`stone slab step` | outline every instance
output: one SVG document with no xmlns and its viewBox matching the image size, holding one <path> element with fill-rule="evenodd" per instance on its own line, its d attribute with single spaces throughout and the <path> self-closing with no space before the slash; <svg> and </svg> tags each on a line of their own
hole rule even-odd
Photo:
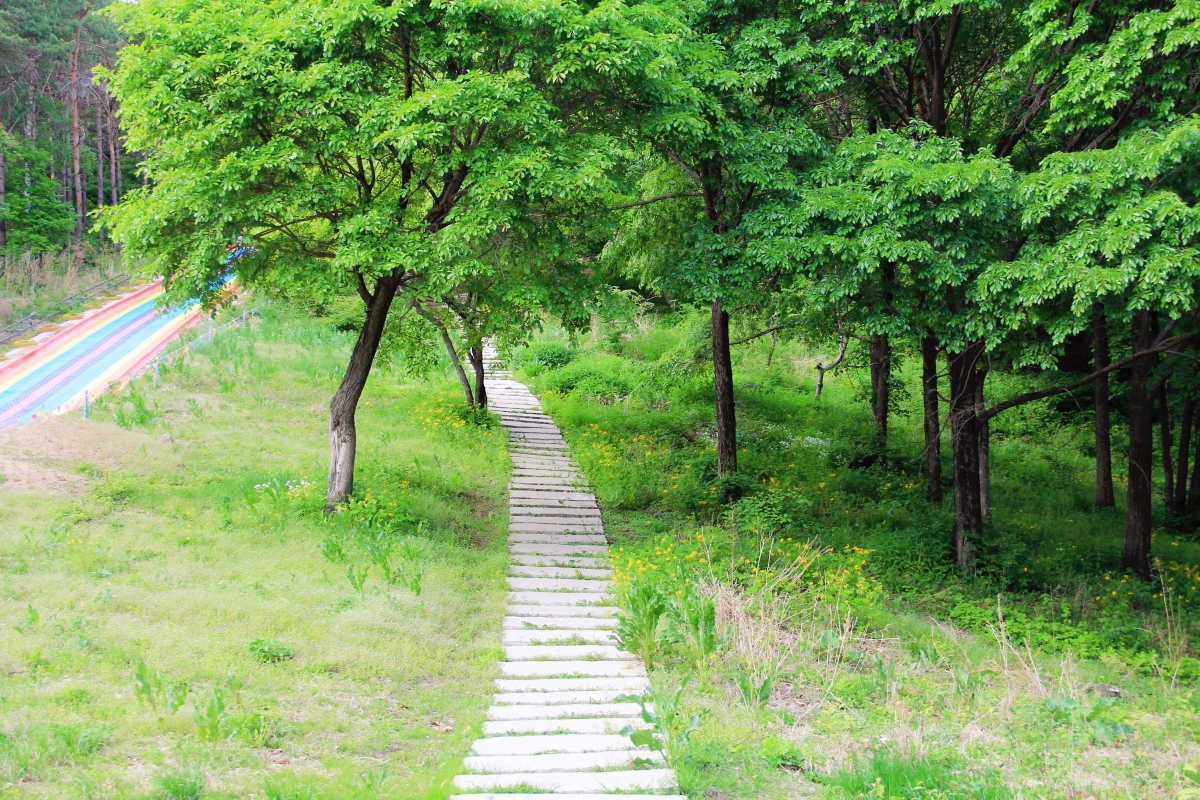
<svg viewBox="0 0 1200 800">
<path fill-rule="evenodd" d="M 619 622 L 614 618 L 599 618 L 562 616 L 558 617 L 546 616 L 505 616 L 503 623 L 504 630 L 546 630 L 550 629 L 559 630 L 569 629 L 576 630 L 614 630 Z"/>
<path fill-rule="evenodd" d="M 533 772 L 550 772 L 606 770 L 636 766 L 635 762 L 640 761 L 661 764 L 664 760 L 662 753 L 632 749 L 625 750 L 611 750 L 589 753 L 496 756 L 472 756 L 465 759 L 463 767 L 465 771 L 475 774 Z"/>
<path fill-rule="evenodd" d="M 598 659 L 614 661 L 626 661 L 633 658 L 632 654 L 620 650 L 614 645 L 588 644 L 590 645 L 517 645 L 505 646 L 506 662 L 531 661 L 563 662 L 589 659 Z"/>
<path fill-rule="evenodd" d="M 640 706 L 634 703 L 595 703 L 593 704 L 538 704 L 516 705 L 494 705 L 487 711 L 487 719 L 492 720 L 544 719 L 585 718 L 627 718 L 640 717 Z"/>
<path fill-rule="evenodd" d="M 545 617 L 568 618 L 601 619 L 615 619 L 618 610 L 612 606 L 574 605 L 553 605 L 548 603 L 544 605 L 532 604 L 518 604 L 510 605 L 507 609 L 507 613 L 513 617 L 523 617 L 536 618 Z"/>
<path fill-rule="evenodd" d="M 577 606 L 593 606 L 613 608 L 606 600 L 605 594 L 599 593 L 521 591 L 511 591 L 508 598 L 509 602 L 515 605 Z"/>
<path fill-rule="evenodd" d="M 607 555 L 607 547 L 600 545 L 581 544 L 577 545 L 571 544 L 542 544 L 535 540 L 534 542 L 511 544 L 509 548 L 510 553 L 518 555 L 535 556 L 562 557 L 566 558 L 578 556 L 583 557 L 601 557 Z"/>
<path fill-rule="evenodd" d="M 579 545 L 604 545 L 608 543 L 604 535 L 596 533 L 579 534 L 573 533 L 511 532 L 506 540 L 511 544 Z"/>
<path fill-rule="evenodd" d="M 503 634 L 502 641 L 504 645 L 535 645 L 558 644 L 568 641 L 577 644 L 582 642 L 598 644 L 615 644 L 616 638 L 612 630 L 596 629 L 506 629 Z"/>
<path fill-rule="evenodd" d="M 666 769 L 638 770 L 583 773 L 510 773 L 499 775 L 458 775 L 453 780 L 453 787 L 458 790 L 487 790 L 526 787 L 558 794 L 578 794 L 584 792 L 628 792 L 634 790 L 649 792 L 678 790 L 673 771 Z"/>
<path fill-rule="evenodd" d="M 565 556 L 516 554 L 510 556 L 510 564 L 528 567 L 560 567 L 590 569 L 609 569 L 609 559 L 578 556 Z"/>
<path fill-rule="evenodd" d="M 527 529 L 539 531 L 555 528 L 569 529 L 573 530 L 577 529 L 586 532 L 603 532 L 603 525 L 599 515 L 590 515 L 573 513 L 568 511 L 553 511 L 547 514 L 532 514 L 520 509 L 511 509 L 509 530 L 523 530 Z"/>
<path fill-rule="evenodd" d="M 524 720 L 488 720 L 483 723 L 484 736 L 523 734 L 545 734 L 568 733 L 599 734 L 618 734 L 624 727 L 629 726 L 635 729 L 643 729 L 648 727 L 641 719 L 613 718 L 594 718 L 590 719 L 546 719 Z"/>
<path fill-rule="evenodd" d="M 609 793 L 602 794 L 588 793 L 576 793 L 569 796 L 573 800 L 689 800 L 685 796 L 673 794 L 632 794 L 624 793 L 617 795 Z M 546 800 L 547 795 L 542 793 L 536 794 L 503 792 L 505 793 L 474 793 L 467 795 L 450 795 L 448 800 Z"/>
<path fill-rule="evenodd" d="M 608 703 L 615 702 L 616 698 L 631 692 L 615 690 L 595 690 L 593 691 L 557 691 L 497 693 L 493 699 L 493 706 L 532 705 L 548 705 L 590 703 Z"/>
<path fill-rule="evenodd" d="M 598 523 L 578 522 L 535 522 L 518 521 L 509 523 L 509 533 L 568 533 L 572 532 L 596 534 L 603 533 L 603 525 Z"/>
<path fill-rule="evenodd" d="M 542 490 L 530 489 L 510 489 L 510 498 L 547 499 L 547 500 L 580 501 L 592 503 L 596 502 L 594 495 L 587 492 L 579 492 L 572 489 L 546 489 Z"/>
<path fill-rule="evenodd" d="M 550 692 L 615 691 L 630 693 L 644 692 L 650 685 L 646 677 L 585 677 L 583 678 L 545 678 L 528 680 L 516 679 L 496 679 L 495 683 L 500 693 L 526 693 L 534 695 Z"/>
<path fill-rule="evenodd" d="M 510 513 L 515 516 L 528 517 L 568 517 L 572 519 L 591 519 L 599 521 L 601 514 L 598 508 L 584 506 L 576 508 L 569 507 L 558 504 L 550 505 L 523 505 L 510 502 Z"/>
<path fill-rule="evenodd" d="M 557 661 L 530 660 L 500 662 L 500 675 L 505 678 L 557 678 L 564 679 L 595 677 L 645 677 L 646 671 L 642 661 L 593 660 Z"/>
<path fill-rule="evenodd" d="M 562 566 L 534 566 L 522 564 L 512 564 L 510 568 L 510 575 L 517 577 L 562 578 L 581 577 L 587 579 L 609 580 L 612 574 L 611 569 Z"/>
<path fill-rule="evenodd" d="M 605 594 L 611 590 L 612 586 L 610 581 L 599 579 L 538 578 L 508 577 L 507 582 L 511 590 L 524 591 L 540 591 L 559 592 L 563 591 L 580 592 L 593 592 Z"/>
</svg>

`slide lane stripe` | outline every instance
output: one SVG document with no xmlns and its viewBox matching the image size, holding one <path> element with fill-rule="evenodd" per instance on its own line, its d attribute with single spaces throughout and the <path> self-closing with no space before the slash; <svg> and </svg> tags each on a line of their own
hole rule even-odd
<svg viewBox="0 0 1200 800">
<path fill-rule="evenodd" d="M 30 410 L 30 406 L 37 404 L 57 389 L 83 373 L 88 379 L 119 359 L 128 350 L 121 347 L 156 321 L 152 303 L 132 311 L 89 336 L 67 352 L 44 364 L 11 387 L 0 393 L 0 425 L 8 424 L 18 417 L 55 407 L 50 404 L 41 404 L 41 408 Z"/>
</svg>

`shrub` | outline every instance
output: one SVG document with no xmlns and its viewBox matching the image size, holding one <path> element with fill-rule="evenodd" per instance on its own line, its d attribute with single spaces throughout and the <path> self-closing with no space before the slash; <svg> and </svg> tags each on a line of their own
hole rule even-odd
<svg viewBox="0 0 1200 800">
<path fill-rule="evenodd" d="M 248 643 L 247 648 L 254 657 L 265 663 L 278 663 L 292 658 L 296 652 L 291 646 L 278 640 L 267 638 L 255 638 Z"/>
</svg>

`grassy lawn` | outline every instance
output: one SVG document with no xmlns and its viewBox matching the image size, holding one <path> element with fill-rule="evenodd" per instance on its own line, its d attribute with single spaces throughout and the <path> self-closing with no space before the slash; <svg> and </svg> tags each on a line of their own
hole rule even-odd
<svg viewBox="0 0 1200 800">
<path fill-rule="evenodd" d="M 870 459 L 870 411 L 863 397 L 865 369 L 829 375 L 822 399 L 813 398 L 814 354 L 795 344 L 777 344 L 768 367 L 769 340 L 738 349 L 739 475 L 716 477 L 711 372 L 703 367 L 703 328 L 685 316 L 621 330 L 600 330 L 574 347 L 553 330 L 510 359 L 543 394 L 544 407 L 558 421 L 602 504 L 622 603 L 633 618 L 652 595 L 666 604 L 658 633 L 660 659 L 651 676 L 661 700 L 687 679 L 673 723 L 678 736 L 697 714 L 700 728 L 676 748 L 674 763 L 688 796 L 712 798 L 863 797 L 877 798 L 1200 797 L 1200 537 L 1161 525 L 1153 543 L 1163 582 L 1144 585 L 1120 569 L 1122 510 L 1094 510 L 1090 434 L 1069 404 L 1028 406 L 998 418 L 992 441 L 993 508 L 978 575 L 964 578 L 949 562 L 950 500 L 937 507 L 924 500 L 918 360 L 905 360 L 894 395 L 901 397 L 887 459 Z M 712 598 L 717 635 L 703 659 L 681 594 L 689 584 Z M 1002 398 L 1024 388 L 1021 376 L 996 375 L 989 389 Z M 1164 585 L 1174 613 L 1165 614 Z"/>
<path fill-rule="evenodd" d="M 482 722 L 500 649 L 505 567 L 503 501 L 509 463 L 500 431 L 460 419 L 457 387 L 442 378 L 412 382 L 391 371 L 373 375 L 358 416 L 358 497 L 354 510 L 327 523 L 321 512 L 327 455 L 326 408 L 345 362 L 349 340 L 319 321 L 296 318 L 269 307 L 250 330 L 233 330 L 162 374 L 157 391 L 146 384 L 97 405 L 91 419 L 60 417 L 0 433 L 0 796 L 106 798 L 440 798 Z M 389 559 L 359 546 L 381 531 L 399 543 Z"/>
</svg>

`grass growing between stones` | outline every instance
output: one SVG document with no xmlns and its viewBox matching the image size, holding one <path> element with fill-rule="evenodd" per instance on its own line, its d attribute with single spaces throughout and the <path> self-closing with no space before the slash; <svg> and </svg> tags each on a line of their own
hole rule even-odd
<svg viewBox="0 0 1200 800">
<path fill-rule="evenodd" d="M 918 362 L 910 356 L 898 369 L 890 448 L 881 456 L 871 451 L 870 412 L 864 397 L 865 368 L 828 375 L 823 399 L 813 398 L 813 354 L 798 345 L 759 340 L 736 351 L 740 470 L 736 476 L 716 476 L 711 369 L 705 367 L 703 316 L 684 314 L 623 329 L 601 326 L 577 345 L 552 331 L 510 358 L 559 424 L 602 507 L 619 597 L 627 620 L 626 648 L 655 651 L 655 698 L 668 697 L 685 681 L 674 722 L 678 736 L 698 717 L 699 726 L 670 758 L 690 798 L 824 798 L 1200 797 L 1200 537 L 1180 527 L 1160 524 L 1153 542 L 1162 580 L 1145 585 L 1120 569 L 1121 510 L 1094 510 L 1090 434 L 1070 404 L 1033 404 L 997 418 L 992 437 L 992 509 L 977 575 L 963 576 L 949 563 L 950 501 L 934 506 L 924 499 Z M 988 390 L 1003 398 L 1026 388 L 1023 377 L 995 372 Z"/>
<path fill-rule="evenodd" d="M 464 419 L 456 385 L 442 377 L 414 383 L 391 371 L 373 374 L 358 415 L 357 495 L 351 511 L 329 523 L 321 512 L 327 455 L 326 412 L 351 342 L 326 324 L 268 308 L 249 330 L 231 329 L 160 375 L 157 391 L 145 381 L 94 406 L 91 420 L 64 416 L 0 433 L 0 774 L 0 797 L 110 798 L 435 798 L 447 795 L 448 781 L 481 728 L 498 659 L 504 598 L 507 458 L 500 430 Z M 331 558 L 329 542 L 363 545 Z"/>
</svg>

